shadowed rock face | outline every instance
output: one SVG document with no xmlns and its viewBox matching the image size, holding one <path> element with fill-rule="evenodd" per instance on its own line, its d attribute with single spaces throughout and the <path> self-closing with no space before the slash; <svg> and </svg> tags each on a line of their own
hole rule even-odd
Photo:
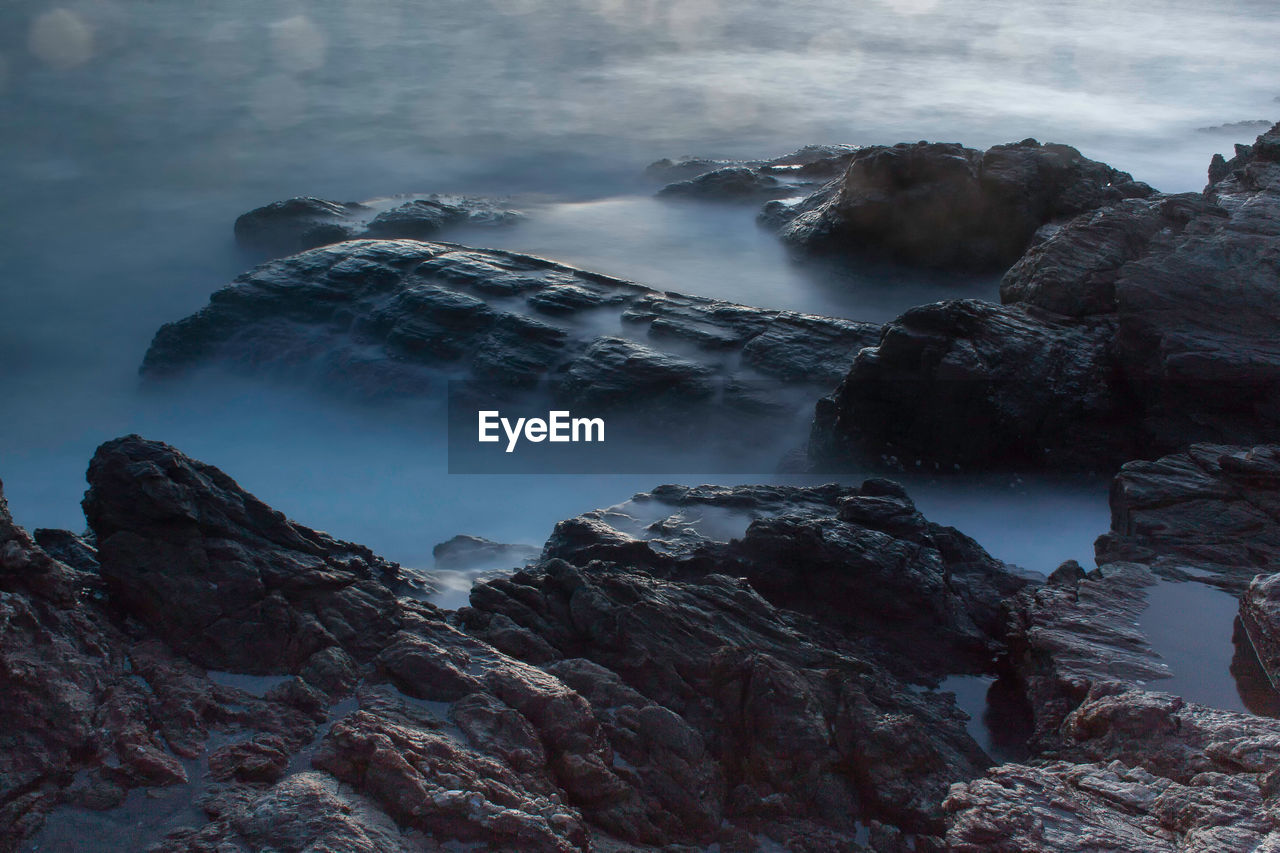
<svg viewBox="0 0 1280 853">
<path fill-rule="evenodd" d="M 549 557 L 507 579 L 476 586 L 470 607 L 453 614 L 417 600 L 407 572 L 365 550 L 290 521 L 244 492 L 228 476 L 165 445 L 131 436 L 104 444 L 91 463 L 85 509 L 98 545 L 101 574 L 78 571 L 50 557 L 0 511 L 0 738 L 9 745 L 0 756 L 0 837 L 54 847 L 69 827 L 93 826 L 106 845 L 201 853 L 229 848 L 413 850 L 479 842 L 503 849 L 571 851 L 630 845 L 760 848 L 763 839 L 795 847 L 856 850 L 857 822 L 877 821 L 877 838 L 908 830 L 936 848 L 947 784 L 978 775 L 990 762 L 969 735 L 950 695 L 910 685 L 924 667 L 885 653 L 810 597 L 788 602 L 813 616 L 781 609 L 725 569 L 768 578 L 744 545 L 671 531 L 666 577 L 624 561 L 608 564 L 575 556 L 561 534 L 547 546 L 579 563 Z M 983 631 L 1001 588 L 1023 583 L 957 533 L 923 521 L 897 486 L 877 480 L 860 488 L 658 489 L 648 500 L 682 512 L 748 512 L 770 543 L 771 562 L 802 580 L 801 563 L 820 531 L 837 551 L 860 537 L 880 549 L 845 580 L 879 578 L 922 604 L 921 622 L 964 644 Z M 158 788 L 189 808 L 159 817 L 139 787 Z M 834 561 L 809 582 L 842 588 Z M 99 826 L 91 811 L 109 810 Z"/>
<path fill-rule="evenodd" d="M 278 257 L 322 246 L 359 238 L 406 239 L 430 239 L 448 227 L 462 225 L 508 225 L 520 220 L 522 214 L 486 199 L 433 194 L 343 203 L 309 197 L 299 197 L 273 203 L 241 215 L 235 222 L 234 231 L 237 242 L 246 249 L 270 257 Z"/>
<path fill-rule="evenodd" d="M 1011 269 L 1002 283 L 1003 306 L 963 299 L 910 311 L 886 326 L 879 346 L 861 352 L 838 392 L 818 405 L 813 450 L 820 457 L 869 454 L 964 465 L 1113 469 L 1131 459 L 1173 452 L 1195 442 L 1250 444 L 1273 440 L 1280 430 L 1280 266 L 1275 263 L 1280 242 L 1280 134 L 1278 127 L 1242 149 L 1232 161 L 1216 160 L 1204 195 L 1153 196 L 1128 200 L 1079 217 L 1049 234 Z"/>
<path fill-rule="evenodd" d="M 772 205 L 764 213 L 765 222 L 782 223 L 781 237 L 790 244 L 812 252 L 868 253 L 919 266 L 987 270 L 1004 269 L 1023 253 L 1040 227 L 1123 199 L 1151 195 L 1151 188 L 1104 164 L 1086 159 L 1072 147 L 1028 141 L 997 146 L 983 152 L 950 143 L 923 143 L 867 147 L 855 153 L 844 176 L 795 206 Z"/>
<path fill-rule="evenodd" d="M 886 480 L 869 480 L 861 487 L 661 487 L 619 506 L 558 523 L 543 556 L 637 568 L 667 578 L 697 579 L 712 573 L 743 578 L 774 605 L 806 613 L 860 641 L 894 669 L 934 677 L 964 670 L 983 671 L 1003 642 L 1002 600 L 1027 585 L 1024 579 L 957 530 L 926 521 L 899 486 Z"/>
<path fill-rule="evenodd" d="M 361 658 L 380 648 L 397 626 L 395 598 L 390 590 L 397 584 L 398 567 L 364 548 L 293 523 L 238 487 L 234 481 L 216 469 L 190 459 L 170 447 L 133 436 L 103 444 L 90 463 L 84 509 L 99 544 L 100 571 L 114 599 L 175 648 L 206 667 L 259 674 L 296 672 L 313 654 L 336 645 Z"/>
</svg>

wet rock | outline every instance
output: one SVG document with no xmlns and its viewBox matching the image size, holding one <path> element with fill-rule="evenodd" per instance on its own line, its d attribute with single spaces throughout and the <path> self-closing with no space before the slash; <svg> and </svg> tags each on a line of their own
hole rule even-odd
<svg viewBox="0 0 1280 853">
<path fill-rule="evenodd" d="M 96 547 L 92 541 L 92 537 L 79 536 L 67 530 L 41 528 L 33 531 L 32 536 L 41 549 L 55 559 L 81 572 L 96 573 L 99 567 Z"/>
<path fill-rule="evenodd" d="M 1137 456 L 1141 443 L 1135 429 L 1136 405 L 1126 387 L 1113 381 L 1116 371 L 1112 348 L 1116 322 L 1108 315 L 1075 321 L 1020 306 L 1000 306 L 976 300 L 956 300 L 914 308 L 886 326 L 878 346 L 860 351 L 843 383 L 816 407 L 809 456 L 821 465 L 879 458 L 909 466 L 918 460 L 951 468 L 1107 468 Z"/>
<path fill-rule="evenodd" d="M 1196 444 L 1185 451 L 1150 462 L 1135 462 L 1125 465 L 1113 481 L 1111 492 L 1112 531 L 1098 542 L 1099 561 L 1138 560 L 1175 579 L 1198 578 L 1241 593 L 1256 575 L 1280 572 L 1280 451 L 1273 444 L 1254 448 Z"/>
<path fill-rule="evenodd" d="M 369 550 L 293 523 L 249 494 L 218 469 L 192 460 L 167 445 L 130 436 L 100 446 L 90 465 L 84 510 L 98 541 L 101 570 L 114 602 L 181 652 L 210 668 L 262 674 L 298 671 L 314 653 L 339 645 L 357 657 L 366 657 L 385 644 L 396 628 L 395 598 L 388 585 L 395 585 L 398 567 L 373 555 Z"/>
<path fill-rule="evenodd" d="M 659 197 L 696 199 L 715 201 L 755 201 L 795 193 L 794 188 L 771 176 L 740 165 L 717 169 L 687 180 L 669 184 L 659 191 Z"/>
<path fill-rule="evenodd" d="M 712 573 L 695 582 L 667 581 L 596 562 L 580 569 L 555 558 L 506 580 L 477 585 L 464 617 L 471 632 L 494 640 L 487 630 L 498 614 L 541 638 L 563 658 L 584 658 L 615 673 L 625 686 L 680 716 L 707 744 L 727 774 L 726 818 L 781 841 L 805 831 L 789 822 L 810 821 L 836 834 L 847 848 L 853 842 L 855 818 L 877 817 L 916 830 L 938 826 L 940 789 L 949 776 L 972 774 L 986 759 L 962 731 L 948 697 L 912 692 L 879 666 L 826 638 L 807 623 L 773 607 L 743 582 Z M 682 727 L 672 725 L 673 744 L 688 741 Z"/>
<path fill-rule="evenodd" d="M 814 144 L 806 146 L 792 153 L 768 160 L 733 160 L 687 157 L 674 160 L 664 158 L 649 165 L 644 172 L 647 178 L 667 184 L 694 182 L 699 178 L 714 172 L 729 170 L 741 170 L 763 176 L 769 174 L 801 179 L 793 186 L 815 180 L 828 180 L 844 172 L 859 146 L 842 144 L 827 145 Z"/>
<path fill-rule="evenodd" d="M 814 451 L 820 458 L 858 453 L 958 464 L 1113 468 L 1133 458 L 1178 451 L 1195 442 L 1253 444 L 1274 439 L 1280 420 L 1280 351 L 1276 344 L 1278 278 L 1274 262 L 1280 223 L 1280 127 L 1240 150 L 1230 162 L 1218 157 L 1210 171 L 1211 182 L 1202 195 L 1154 196 L 1127 200 L 1071 221 L 1034 246 L 1005 277 L 1000 308 L 964 300 L 914 310 L 887 325 L 880 346 L 861 352 L 840 390 L 818 407 Z M 958 431 L 949 426 L 960 421 L 983 428 Z M 992 432 L 1001 436 L 999 445 L 984 440 Z"/>
<path fill-rule="evenodd" d="M 406 196 L 362 202 L 342 203 L 310 197 L 301 197 L 275 202 L 242 215 L 235 222 L 234 231 L 238 244 L 254 252 L 272 257 L 284 256 L 330 244 L 358 238 L 432 238 L 445 228 L 466 224 L 498 225 L 516 222 L 522 214 L 487 199 L 434 194 L 425 196 Z"/>
<path fill-rule="evenodd" d="M 1147 196 L 1153 191 L 1127 174 L 1086 158 L 1071 147 L 1028 140 L 980 151 L 949 143 L 917 143 L 863 148 L 853 155 L 847 171 L 834 187 L 820 191 L 817 202 L 787 210 L 773 209 L 768 216 L 787 220 L 780 233 L 786 242 L 810 251 L 874 253 L 919 266 L 974 269 L 1000 269 L 1018 259 L 1040 227 L 1126 198 Z"/>
<path fill-rule="evenodd" d="M 1280 752 L 1280 723 L 1250 715 L 1218 711 L 1170 696 L 1113 685 L 1098 685 L 1064 724 L 1064 760 L 1033 766 L 1008 764 L 990 771 L 984 779 L 953 786 L 946 801 L 948 849 L 959 851 L 1125 851 L 1262 850 L 1280 842 L 1280 824 L 1274 816 L 1276 790 L 1273 771 Z"/>
<path fill-rule="evenodd" d="M 470 388 L 492 402 L 526 400 L 534 390 L 545 403 L 626 404 L 635 414 L 700 428 L 718 416 L 741 426 L 747 418 L 761 436 L 748 439 L 755 449 L 796 441 L 794 423 L 848 368 L 857 350 L 875 340 L 877 325 L 745 306 L 710 299 L 659 293 L 642 286 L 523 255 L 407 241 L 358 241 L 315 250 L 260 266 L 213 295 L 207 308 L 159 330 L 141 368 L 146 377 L 176 376 L 210 363 L 248 374 L 271 374 L 332 392 L 401 401 L 441 394 L 447 380 L 476 380 Z M 634 431 L 648 441 L 663 441 L 664 432 L 646 421 Z M 721 389 L 750 389 L 750 393 L 717 393 Z"/>
</svg>

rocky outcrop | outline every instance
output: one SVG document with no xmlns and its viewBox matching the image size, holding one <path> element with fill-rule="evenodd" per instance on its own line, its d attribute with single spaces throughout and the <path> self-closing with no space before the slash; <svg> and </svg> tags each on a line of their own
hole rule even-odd
<svg viewBox="0 0 1280 853">
<path fill-rule="evenodd" d="M 767 447 L 778 431 L 793 432 L 796 419 L 847 370 L 857 349 L 874 341 L 878 326 L 845 320 L 754 308 L 703 298 L 667 293 L 525 255 L 403 240 L 349 242 L 261 265 L 213 295 L 207 308 L 158 331 L 141 368 L 147 377 L 173 376 L 210 363 L 253 374 L 271 373 L 333 391 L 400 400 L 441 394 L 447 380 L 471 380 L 486 400 L 512 400 L 534 389 L 556 408 L 593 407 L 592 416 L 629 413 L 635 418 L 698 426 L 729 418 L 738 428 L 724 432 Z M 667 430 L 647 429 L 648 439 L 661 441 Z"/>
<path fill-rule="evenodd" d="M 442 844 L 483 844 L 507 850 L 678 849 L 680 845 L 858 850 L 859 822 L 875 821 L 876 838 L 900 837 L 903 831 L 937 846 L 944 816 L 939 805 L 949 782 L 979 775 L 991 763 L 966 730 L 950 694 L 920 689 L 923 667 L 873 644 L 840 610 L 800 592 L 783 609 L 753 589 L 744 571 L 765 584 L 774 569 L 800 580 L 799 561 L 816 559 L 820 576 L 850 602 L 873 583 L 892 584 L 921 608 L 915 629 L 980 645 L 987 655 L 999 639 L 985 634 L 997 596 L 1024 583 L 955 531 L 925 522 L 896 485 L 875 480 L 861 487 L 663 488 L 636 500 L 653 505 L 670 543 L 632 538 L 652 555 L 654 567 L 596 559 L 616 544 L 601 527 L 595 550 L 564 537 L 569 525 L 547 547 L 548 557 L 508 578 L 477 585 L 469 607 L 454 614 L 421 601 L 409 571 L 284 518 L 216 470 L 169 447 L 128 436 L 100 447 L 85 502 L 101 573 L 86 573 L 53 559 L 12 523 L 0 505 L 0 838 L 43 848 L 91 832 L 104 847 L 189 851 L 330 846 L 350 850 L 434 849 Z M 148 811 L 146 787 L 187 808 Z M 686 535 L 675 529 L 681 513 L 708 517 Z M 792 584 L 777 574 L 771 580 L 780 601 Z M 860 565 L 843 565 L 854 549 L 868 553 Z M 721 534 L 745 525 L 745 538 Z"/>
<path fill-rule="evenodd" d="M 659 191 L 658 196 L 664 198 L 682 198 L 727 201 L 754 201 L 794 194 L 794 188 L 772 176 L 743 166 L 728 166 L 687 180 L 669 184 Z"/>
<path fill-rule="evenodd" d="M 406 239 L 431 239 L 449 227 L 464 225 L 508 225 L 520 220 L 522 214 L 488 199 L 434 194 L 422 196 L 404 196 L 360 202 L 343 203 L 310 197 L 299 197 L 275 202 L 242 215 L 235 221 L 234 232 L 238 244 L 253 252 L 270 257 L 279 257 L 334 243 L 361 238 Z"/>
<path fill-rule="evenodd" d="M 398 567 L 364 549 L 294 523 L 239 488 L 234 481 L 216 469 L 190 459 L 170 447 L 133 436 L 103 444 L 90 463 L 84 509 L 99 544 L 100 571 L 114 600 L 177 650 L 206 667 L 258 674 L 297 673 L 311 656 L 336 646 L 361 659 L 383 646 L 397 627 L 395 595 Z"/>
<path fill-rule="evenodd" d="M 1000 270 L 1019 258 L 1039 228 L 1124 199 L 1151 195 L 1151 188 L 1106 165 L 1088 159 L 1069 146 L 1026 140 L 981 151 L 950 143 L 922 143 L 866 147 L 854 154 L 844 175 L 801 204 L 792 206 L 773 205 L 764 212 L 765 221 L 782 224 L 782 239 L 810 252 L 879 254 L 912 265 L 953 269 Z"/>
<path fill-rule="evenodd" d="M 774 605 L 811 615 L 846 636 L 858 638 L 867 649 L 900 671 L 931 677 L 964 670 L 981 671 L 1004 642 L 1000 601 L 1027 585 L 1023 578 L 959 531 L 926 521 L 900 486 L 886 480 L 871 480 L 859 487 L 661 487 L 619 506 L 558 523 L 543 553 L 547 557 L 641 569 L 665 578 L 697 579 L 712 573 L 742 578 Z"/>
<path fill-rule="evenodd" d="M 944 805 L 948 813 L 947 849 L 963 853 L 1051 853 L 1112 850 L 1156 853 L 1265 850 L 1280 843 L 1280 823 L 1276 819 L 1275 767 L 1280 754 L 1280 723 L 1248 715 L 1217 711 L 1172 696 L 1104 684 L 1096 688 L 1063 726 L 1066 759 L 1038 765 L 1005 765 L 992 770 L 983 779 L 953 786 Z"/>
<path fill-rule="evenodd" d="M 462 571 L 506 563 L 513 567 L 529 562 L 539 554 L 541 549 L 528 545 L 501 543 L 480 537 L 459 535 L 434 546 L 432 551 L 436 568 Z"/>
<path fill-rule="evenodd" d="M 1251 444 L 1273 440 L 1280 428 L 1280 352 L 1276 343 L 1280 281 L 1274 261 L 1280 234 L 1280 131 L 1277 127 L 1229 161 L 1216 159 L 1204 194 L 1132 198 L 1078 218 L 1044 236 L 1004 277 L 1001 307 L 965 299 L 912 310 L 886 326 L 879 346 L 861 352 L 839 390 L 818 406 L 813 445 L 816 457 L 885 456 L 951 465 L 1089 467 L 1111 470 L 1132 458 L 1174 452 L 1196 442 Z"/>
<path fill-rule="evenodd" d="M 1113 481 L 1111 492 L 1112 531 L 1097 542 L 1099 561 L 1136 560 L 1152 566 L 1158 572 L 1176 579 L 1196 578 L 1241 593 L 1258 574 L 1280 573 L 1280 449 L 1273 445 L 1254 448 L 1196 444 L 1185 451 L 1150 462 L 1134 462 L 1124 466 Z"/>
</svg>

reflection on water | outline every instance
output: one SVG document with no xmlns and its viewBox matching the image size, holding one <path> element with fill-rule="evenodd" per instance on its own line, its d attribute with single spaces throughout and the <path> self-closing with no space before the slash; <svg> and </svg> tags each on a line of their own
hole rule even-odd
<svg viewBox="0 0 1280 853">
<path fill-rule="evenodd" d="M 1162 580 L 1148 590 L 1148 605 L 1138 619 L 1154 650 L 1170 665 L 1171 677 L 1148 685 L 1150 689 L 1179 695 L 1191 701 L 1226 710 L 1245 711 L 1273 716 L 1280 707 L 1280 698 L 1270 686 L 1238 621 L 1238 597 L 1220 589 L 1193 581 L 1179 582 Z"/>
</svg>

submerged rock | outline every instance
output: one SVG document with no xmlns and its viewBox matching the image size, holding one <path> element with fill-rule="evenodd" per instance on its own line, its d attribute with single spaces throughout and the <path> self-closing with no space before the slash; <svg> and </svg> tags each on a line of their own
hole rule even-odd
<svg viewBox="0 0 1280 853">
<path fill-rule="evenodd" d="M 674 161 L 664 159 L 650 165 L 645 173 L 648 178 L 670 182 L 658 192 L 659 197 L 729 202 L 757 202 L 766 199 L 801 195 L 819 182 L 829 180 L 843 173 L 858 149 L 855 145 L 810 145 L 790 154 L 770 160 L 737 161 L 690 158 Z"/>
<path fill-rule="evenodd" d="M 416 239 L 432 238 L 445 228 L 467 224 L 504 225 L 517 221 L 522 215 L 519 211 L 507 208 L 492 200 L 462 196 L 433 194 L 424 196 L 404 196 L 360 202 L 342 203 L 310 197 L 299 197 L 273 203 L 241 215 L 235 222 L 234 231 L 237 242 L 245 248 L 274 258 L 330 244 L 359 238 Z"/>
<path fill-rule="evenodd" d="M 922 143 L 866 147 L 853 154 L 846 174 L 804 203 L 790 208 L 771 207 L 765 221 L 782 222 L 781 235 L 786 242 L 812 252 L 868 253 L 919 266 L 986 270 L 1005 268 L 1020 256 L 1040 227 L 1127 198 L 1149 196 L 1152 188 L 1107 165 L 1088 159 L 1069 146 L 1026 140 L 981 151 L 950 143 Z"/>
<path fill-rule="evenodd" d="M 436 568 L 461 571 L 481 567 L 489 568 L 499 563 L 508 563 L 512 566 L 522 565 L 539 555 L 541 548 L 529 545 L 501 543 L 480 537 L 465 535 L 459 535 L 436 545 L 432 551 Z"/>
<path fill-rule="evenodd" d="M 1280 280 L 1273 260 L 1280 241 L 1280 133 L 1278 126 L 1228 162 L 1217 158 L 1205 193 L 1130 199 L 1073 220 L 1036 245 L 1004 276 L 1001 307 L 966 299 L 912 310 L 886 326 L 879 346 L 861 352 L 838 392 L 818 406 L 813 455 L 828 459 L 867 454 L 961 465 L 1113 469 L 1132 458 L 1173 452 L 1195 442 L 1250 444 L 1272 440 L 1280 428 Z"/>
<path fill-rule="evenodd" d="M 742 166 L 730 166 L 700 175 L 691 179 L 670 184 L 658 192 L 659 197 L 670 198 L 690 198 L 729 201 L 749 201 L 793 194 L 796 190 L 774 177 Z"/>
</svg>

